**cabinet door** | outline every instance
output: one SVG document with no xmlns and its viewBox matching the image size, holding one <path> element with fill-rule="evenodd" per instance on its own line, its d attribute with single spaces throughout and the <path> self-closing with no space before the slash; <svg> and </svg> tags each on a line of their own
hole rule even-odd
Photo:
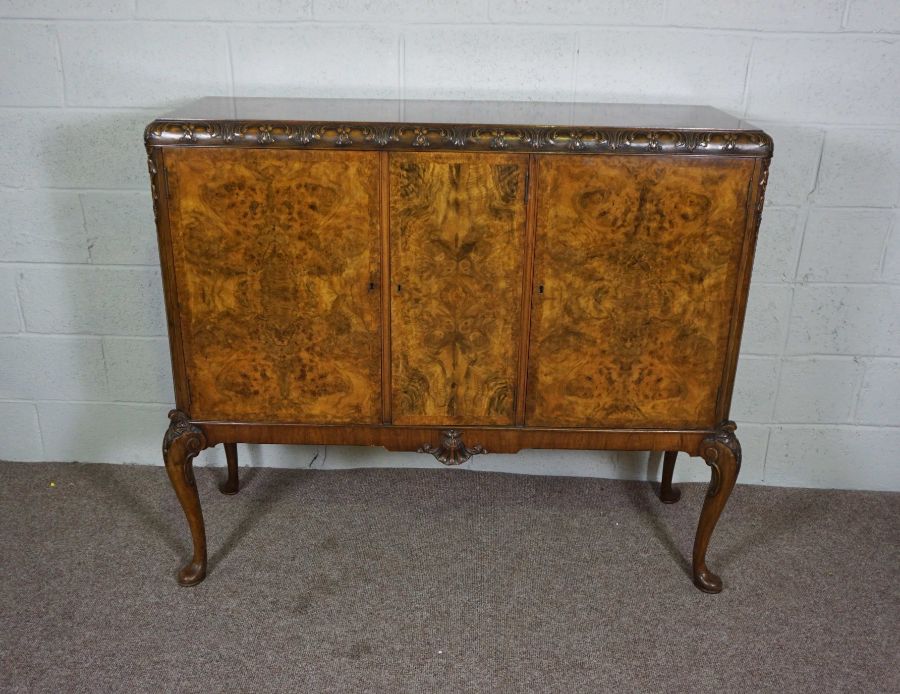
<svg viewBox="0 0 900 694">
<path fill-rule="evenodd" d="M 515 418 L 517 369 L 519 352 L 525 236 L 525 183 L 528 155 L 429 153 L 397 153 L 390 156 L 390 191 L 392 418 L 396 424 L 512 424 Z"/>
<path fill-rule="evenodd" d="M 176 148 L 166 152 L 165 161 L 171 198 L 169 202 L 173 260 L 192 415 L 193 419 L 320 423 L 381 421 L 380 306 L 379 160 L 376 153 L 203 148 Z"/>
<path fill-rule="evenodd" d="M 536 248 L 532 326 L 527 387 L 526 423 L 539 426 L 667 428 L 700 428 L 714 425 L 718 389 L 722 383 L 740 259 L 745 237 L 746 206 L 753 160 L 699 157 L 563 155 L 538 159 Z"/>
</svg>

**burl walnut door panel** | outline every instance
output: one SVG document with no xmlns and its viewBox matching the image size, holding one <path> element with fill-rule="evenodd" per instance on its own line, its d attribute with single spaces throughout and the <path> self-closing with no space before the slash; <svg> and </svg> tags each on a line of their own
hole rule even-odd
<svg viewBox="0 0 900 694">
<path fill-rule="evenodd" d="M 193 419 L 316 423 L 381 422 L 379 164 L 378 153 L 192 148 L 167 151 L 165 159 L 171 197 L 169 204 L 174 267 L 192 415 Z"/>
<path fill-rule="evenodd" d="M 390 156 L 390 193 L 392 417 L 395 424 L 453 424 L 510 425 L 515 417 L 525 237 L 525 183 L 528 155 L 432 153 L 397 153 Z"/>
<path fill-rule="evenodd" d="M 667 428 L 697 428 L 715 425 L 716 400 L 723 374 L 740 258 L 745 235 L 746 203 L 754 162 L 750 159 L 620 156 L 589 157 L 567 155 L 538 158 L 537 218 L 533 308 L 527 387 L 526 424 L 534 426 Z"/>
</svg>

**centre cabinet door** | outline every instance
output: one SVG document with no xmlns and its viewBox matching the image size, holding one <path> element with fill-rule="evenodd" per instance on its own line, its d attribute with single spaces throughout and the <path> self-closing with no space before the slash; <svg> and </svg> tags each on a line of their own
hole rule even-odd
<svg viewBox="0 0 900 694">
<path fill-rule="evenodd" d="M 558 156 L 539 157 L 536 187 L 537 205 L 533 305 L 527 387 L 526 421 L 527 425 L 562 427 L 703 428 L 715 425 L 719 388 L 723 381 L 741 259 L 747 237 L 747 202 L 754 165 L 751 159 L 674 156 Z"/>
<path fill-rule="evenodd" d="M 391 298 L 392 420 L 395 424 L 512 425 L 515 421 L 520 344 L 525 243 L 527 155 L 483 153 L 413 153 L 391 153 L 389 163 Z"/>
<path fill-rule="evenodd" d="M 378 153 L 178 147 L 165 153 L 172 260 L 192 419 L 316 423 L 381 422 L 381 336 L 379 198 L 379 162 Z"/>
</svg>

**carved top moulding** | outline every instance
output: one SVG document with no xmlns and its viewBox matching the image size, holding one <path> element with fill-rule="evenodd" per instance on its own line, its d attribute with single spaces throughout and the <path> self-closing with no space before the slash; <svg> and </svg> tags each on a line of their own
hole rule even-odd
<svg viewBox="0 0 900 694">
<path fill-rule="evenodd" d="M 149 124 L 144 132 L 147 147 L 171 145 L 224 146 L 375 150 L 446 150 L 645 154 L 726 155 L 771 157 L 773 149 L 772 140 L 764 131 L 711 107 L 613 104 L 575 104 L 528 102 L 476 102 L 304 99 L 204 98 Z"/>
</svg>

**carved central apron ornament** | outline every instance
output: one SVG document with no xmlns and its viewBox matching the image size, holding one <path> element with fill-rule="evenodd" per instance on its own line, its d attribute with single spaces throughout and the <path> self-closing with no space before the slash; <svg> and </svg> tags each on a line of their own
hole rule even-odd
<svg viewBox="0 0 900 694">
<path fill-rule="evenodd" d="M 440 445 L 436 447 L 426 444 L 422 445 L 418 450 L 419 453 L 425 453 L 433 455 L 439 462 L 445 465 L 459 465 L 467 462 L 474 455 L 487 453 L 483 446 L 477 445 L 469 449 L 462 440 L 460 431 L 452 429 L 442 431 Z"/>
</svg>

